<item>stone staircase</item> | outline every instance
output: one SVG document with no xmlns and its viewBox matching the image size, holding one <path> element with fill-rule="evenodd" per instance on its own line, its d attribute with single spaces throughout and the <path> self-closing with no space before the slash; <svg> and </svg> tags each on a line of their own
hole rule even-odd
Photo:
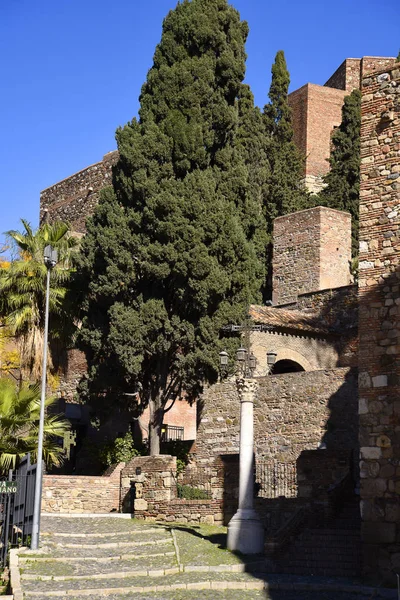
<svg viewBox="0 0 400 600">
<path fill-rule="evenodd" d="M 131 519 L 125 514 L 112 517 L 43 517 L 41 527 L 41 548 L 37 551 L 22 549 L 12 551 L 10 562 L 14 600 L 47 600 L 51 598 L 74 600 L 96 600 L 100 597 L 110 600 L 262 600 L 348 600 L 350 594 L 352 600 L 364 599 L 370 596 L 388 598 L 372 588 L 364 588 L 353 581 L 311 577 L 307 578 L 290 575 L 266 574 L 264 558 L 236 556 L 224 549 L 225 533 L 222 528 L 204 525 L 162 524 L 139 522 Z"/>
<path fill-rule="evenodd" d="M 361 568 L 361 559 L 359 499 L 355 497 L 346 501 L 342 509 L 337 516 L 321 526 L 309 524 L 296 538 L 284 554 L 277 558 L 276 572 L 313 576 L 342 577 L 359 577 Z"/>
<path fill-rule="evenodd" d="M 260 596 L 255 594 L 264 590 L 265 582 L 247 572 L 247 566 L 237 557 L 223 550 L 219 550 L 222 564 L 216 564 L 214 548 L 207 558 L 207 549 L 198 551 L 198 556 L 194 555 L 189 545 L 207 543 L 212 546 L 200 533 L 193 536 L 189 530 L 140 522 L 120 517 L 110 518 L 86 518 L 43 517 L 41 527 L 41 548 L 37 551 L 22 549 L 18 552 L 20 587 L 14 591 L 15 600 L 59 598 L 67 597 L 71 600 L 93 600 L 102 597 L 121 600 L 129 598 L 163 599 L 170 600 L 195 598 L 201 590 L 209 590 L 209 598 L 215 600 L 229 587 L 237 599 L 250 600 Z M 254 563 L 253 568 L 258 567 L 261 563 Z M 178 538 L 181 542 L 179 549 Z"/>
</svg>

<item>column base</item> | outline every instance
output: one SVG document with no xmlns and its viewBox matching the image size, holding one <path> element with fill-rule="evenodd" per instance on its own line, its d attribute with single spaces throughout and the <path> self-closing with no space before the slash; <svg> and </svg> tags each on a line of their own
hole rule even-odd
<svg viewBox="0 0 400 600">
<path fill-rule="evenodd" d="M 264 528 L 258 515 L 254 509 L 239 509 L 230 521 L 228 525 L 227 545 L 228 549 L 235 552 L 239 552 L 243 554 L 260 554 L 264 553 Z"/>
</svg>

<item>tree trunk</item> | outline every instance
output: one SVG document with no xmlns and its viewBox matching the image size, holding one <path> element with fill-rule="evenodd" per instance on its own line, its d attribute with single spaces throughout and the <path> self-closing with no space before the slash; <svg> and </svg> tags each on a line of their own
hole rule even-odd
<svg viewBox="0 0 400 600">
<path fill-rule="evenodd" d="M 150 456 L 160 455 L 161 434 L 161 430 L 163 421 L 163 410 L 161 406 L 161 400 L 159 396 L 155 400 L 151 399 L 149 402 L 150 413 L 149 428 L 149 452 Z"/>
</svg>

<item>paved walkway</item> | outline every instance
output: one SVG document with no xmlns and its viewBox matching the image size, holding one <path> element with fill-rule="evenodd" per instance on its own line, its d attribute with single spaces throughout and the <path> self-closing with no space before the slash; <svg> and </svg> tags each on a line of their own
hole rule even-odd
<svg viewBox="0 0 400 600">
<path fill-rule="evenodd" d="M 23 550 L 19 552 L 19 567 L 22 597 L 26 599 L 41 600 L 66 597 L 70 600 L 97 600 L 99 596 L 112 600 L 125 600 L 133 598 L 143 600 L 256 600 L 365 600 L 373 597 L 396 598 L 395 593 L 360 587 L 356 581 L 269 575 L 265 573 L 264 562 L 240 558 L 224 549 L 225 529 L 208 526 L 167 525 L 148 524 L 129 519 L 113 518 L 77 518 L 43 517 L 42 522 L 41 550 L 37 551 Z"/>
</svg>

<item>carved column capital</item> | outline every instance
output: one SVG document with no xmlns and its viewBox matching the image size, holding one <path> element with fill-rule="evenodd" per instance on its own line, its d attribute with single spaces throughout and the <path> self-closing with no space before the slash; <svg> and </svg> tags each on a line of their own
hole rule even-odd
<svg viewBox="0 0 400 600">
<path fill-rule="evenodd" d="M 252 378 L 238 377 L 236 380 L 236 384 L 240 400 L 240 402 L 249 402 L 254 403 L 258 388 L 258 384 L 257 380 Z"/>
</svg>

